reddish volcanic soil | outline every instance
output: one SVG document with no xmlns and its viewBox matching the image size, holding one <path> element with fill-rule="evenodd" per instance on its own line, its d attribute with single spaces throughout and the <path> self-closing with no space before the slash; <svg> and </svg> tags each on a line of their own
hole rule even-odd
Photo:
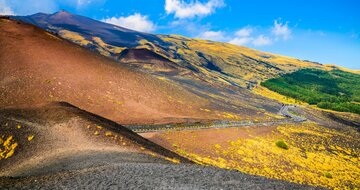
<svg viewBox="0 0 360 190">
<path fill-rule="evenodd" d="M 34 26 L 4 18 L 0 18 L 0 107 L 17 106 L 25 106 L 54 101 L 64 101 L 122 124 L 180 122 L 186 119 L 217 119 L 215 113 L 204 112 L 199 108 L 207 108 L 209 103 L 204 99 L 179 87 L 146 74 L 132 70 L 132 69 L 89 51 L 81 47 L 61 39 Z"/>
<path fill-rule="evenodd" d="M 235 141 L 240 138 L 243 139 L 262 136 L 266 135 L 270 133 L 274 130 L 276 130 L 277 126 L 269 126 L 265 127 L 261 126 L 256 126 L 252 127 L 247 127 L 219 128 L 196 130 L 186 130 L 180 131 L 162 132 L 140 133 L 141 136 L 150 140 L 155 143 L 160 145 L 170 150 L 176 151 L 177 147 L 184 147 L 187 151 L 201 155 L 213 155 L 214 151 L 214 144 L 218 144 L 222 147 L 228 147 L 230 141 Z"/>
</svg>

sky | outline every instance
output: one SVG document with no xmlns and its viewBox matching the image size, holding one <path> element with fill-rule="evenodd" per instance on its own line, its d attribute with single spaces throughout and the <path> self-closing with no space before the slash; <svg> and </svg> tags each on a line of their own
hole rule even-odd
<svg viewBox="0 0 360 190">
<path fill-rule="evenodd" d="M 255 0 L 248 1 L 234 0 L 43 0 L 39 1 L 31 0 L 0 0 L 0 14 L 23 15 L 30 15 L 38 12 L 51 13 L 61 10 L 66 10 L 70 12 L 139 31 L 160 34 L 176 34 L 196 38 L 225 42 L 245 46 L 259 50 L 327 64 L 335 64 L 360 71 L 360 1 L 356 0 Z"/>
</svg>

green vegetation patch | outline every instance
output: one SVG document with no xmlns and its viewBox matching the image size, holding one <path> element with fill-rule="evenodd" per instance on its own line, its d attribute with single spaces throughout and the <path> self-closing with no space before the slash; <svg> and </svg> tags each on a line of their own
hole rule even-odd
<svg viewBox="0 0 360 190">
<path fill-rule="evenodd" d="M 332 176 L 329 172 L 325 172 L 324 175 L 326 178 L 330 178 L 331 180 Z"/>
<path fill-rule="evenodd" d="M 292 73 L 286 74 L 276 78 L 270 79 L 261 83 L 261 85 L 271 90 L 286 96 L 309 103 L 309 104 L 316 105 L 321 108 L 344 112 L 351 112 L 360 114 L 360 75 L 335 69 L 330 71 L 326 71 L 317 69 L 303 69 Z"/>
<path fill-rule="evenodd" d="M 277 147 L 287 150 L 289 149 L 288 145 L 286 144 L 287 143 L 282 140 L 280 140 L 275 143 Z"/>
</svg>

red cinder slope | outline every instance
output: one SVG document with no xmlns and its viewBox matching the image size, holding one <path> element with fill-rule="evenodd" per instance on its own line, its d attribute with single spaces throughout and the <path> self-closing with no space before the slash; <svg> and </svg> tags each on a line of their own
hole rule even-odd
<svg viewBox="0 0 360 190">
<path fill-rule="evenodd" d="M 216 119 L 216 113 L 209 113 L 199 110 L 209 106 L 206 100 L 175 85 L 129 68 L 57 37 L 34 26 L 17 21 L 1 18 L 0 23 L 0 107 L 17 106 L 22 105 L 27 106 L 52 101 L 64 101 L 123 124 L 178 122 L 188 119 Z"/>
</svg>

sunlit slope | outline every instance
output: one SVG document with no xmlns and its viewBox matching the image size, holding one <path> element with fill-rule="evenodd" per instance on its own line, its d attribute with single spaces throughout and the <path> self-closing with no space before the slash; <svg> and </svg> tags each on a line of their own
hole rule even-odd
<svg viewBox="0 0 360 190">
<path fill-rule="evenodd" d="M 256 83 L 265 79 L 272 78 L 282 73 L 290 72 L 303 67 L 321 67 L 322 65 L 313 62 L 305 61 L 283 56 L 262 52 L 241 46 L 218 42 L 206 41 L 207 40 L 194 39 L 173 35 L 159 35 L 160 38 L 171 45 L 168 47 L 172 53 L 171 57 L 176 62 L 185 62 L 192 65 L 195 68 L 204 72 L 217 72 L 222 73 L 224 77 L 231 81 L 239 84 L 243 87 L 243 83 L 252 84 Z"/>
<path fill-rule="evenodd" d="M 218 113 L 210 112 L 221 118 L 229 119 L 223 116 L 229 113 L 236 113 L 233 118 L 244 119 L 268 112 L 277 113 L 279 104 L 275 101 L 271 101 L 247 90 L 253 88 L 263 81 L 304 68 L 316 68 L 324 70 L 331 70 L 340 68 L 336 66 L 324 65 L 318 63 L 259 51 L 241 46 L 190 38 L 174 35 L 156 35 L 134 31 L 66 12 L 62 11 L 52 14 L 37 14 L 25 17 L 13 17 L 36 25 L 52 32 L 58 36 L 117 61 L 121 65 L 128 65 L 142 71 L 149 73 L 165 82 L 179 86 L 204 98 L 211 105 L 201 110 L 222 110 Z"/>
<path fill-rule="evenodd" d="M 117 60 L 121 59 L 123 52 L 129 49 L 147 49 L 177 64 L 179 70 L 178 74 L 182 76 L 185 75 L 192 78 L 196 77 L 201 78 L 208 83 L 212 84 L 237 86 L 251 88 L 259 82 L 287 73 L 303 68 L 318 68 L 326 70 L 339 69 L 346 70 L 346 69 L 331 65 L 323 65 L 318 63 L 259 51 L 241 46 L 204 40 L 188 38 L 176 35 L 157 35 L 139 32 L 120 27 L 77 15 L 64 11 L 60 11 L 53 14 L 46 14 L 40 13 L 23 17 L 14 17 L 58 34 L 60 36 L 87 48 L 98 52 L 103 55 Z M 142 65 L 135 61 L 127 62 L 129 64 L 135 63 L 136 67 L 139 67 L 152 73 L 159 73 L 169 70 L 168 64 L 162 64 L 154 66 L 145 63 L 141 60 Z M 189 72 L 184 72 L 183 68 L 187 69 Z"/>
<path fill-rule="evenodd" d="M 0 19 L 0 103 L 1 107 L 21 105 L 31 105 L 51 101 L 65 101 L 121 123 L 135 123 L 172 122 L 195 119 L 214 119 L 220 117 L 215 111 L 210 113 L 199 110 L 201 108 L 208 108 L 213 105 L 207 100 L 186 90 L 178 85 L 158 79 L 145 73 L 138 72 L 104 57 L 100 56 L 31 25 L 6 19 Z"/>
<path fill-rule="evenodd" d="M 207 102 L 199 108 L 176 98 L 182 95 L 175 93 L 166 97 L 171 101 L 186 105 L 190 108 L 201 112 L 201 116 L 197 117 L 203 119 L 212 118 L 230 120 L 263 120 L 274 119 L 267 116 L 277 114 L 280 106 L 278 102 L 272 101 L 254 94 L 247 90 L 246 87 L 251 88 L 256 83 L 238 76 L 232 76 L 218 68 L 217 63 L 208 61 L 201 57 L 201 53 L 193 58 L 205 63 L 198 63 L 194 61 L 188 61 L 175 51 L 171 42 L 165 41 L 164 36 L 160 36 L 142 33 L 125 29 L 66 12 L 62 11 L 57 13 L 49 15 L 45 14 L 38 14 L 26 17 L 13 17 L 36 25 L 50 31 L 60 38 L 64 38 L 69 41 L 76 43 L 86 48 L 106 56 L 118 62 L 119 65 L 128 65 L 139 71 L 149 73 L 165 83 L 177 86 L 187 91 L 192 92 Z M 128 38 L 135 39 L 132 43 L 124 44 L 124 38 Z M 189 114 L 184 114 L 184 118 L 191 119 L 195 117 L 188 117 Z M 109 38 L 110 33 L 115 36 Z"/>
<path fill-rule="evenodd" d="M 208 129 L 202 130 L 189 130 L 144 134 L 143 136 L 200 164 L 241 171 L 249 174 L 284 180 L 302 184 L 306 184 L 334 189 L 357 189 L 360 183 L 359 148 L 359 133 L 353 128 L 346 126 L 341 126 L 341 132 L 334 127 L 324 126 L 312 123 L 306 123 L 299 125 L 286 125 L 259 127 L 237 128 Z M 288 146 L 280 147 L 276 144 L 280 141 Z"/>
<path fill-rule="evenodd" d="M 312 62 L 258 51 L 248 48 L 229 44 L 189 38 L 175 35 L 156 35 L 138 32 L 77 15 L 64 11 L 60 11 L 53 14 L 39 14 L 23 17 L 13 17 L 19 19 L 56 33 L 60 36 L 87 48 L 97 51 L 101 54 L 117 60 L 124 50 L 129 49 L 147 49 L 161 56 L 174 62 L 179 66 L 187 69 L 193 73 L 186 73 L 191 76 L 200 77 L 210 83 L 217 82 L 221 85 L 226 84 L 243 87 L 251 87 L 260 81 L 278 76 L 279 74 L 289 72 L 306 67 L 315 67 L 322 68 L 323 65 Z M 162 72 L 165 68 L 154 67 L 144 64 L 144 69 L 153 72 Z"/>
<path fill-rule="evenodd" d="M 327 71 L 315 69 L 303 69 L 295 72 L 283 75 L 280 77 L 274 78 L 261 83 L 261 85 L 266 87 L 269 89 L 292 98 L 312 104 L 316 105 L 321 108 L 330 109 L 338 111 L 349 112 L 360 114 L 360 75 L 339 70 L 335 70 Z"/>
</svg>

